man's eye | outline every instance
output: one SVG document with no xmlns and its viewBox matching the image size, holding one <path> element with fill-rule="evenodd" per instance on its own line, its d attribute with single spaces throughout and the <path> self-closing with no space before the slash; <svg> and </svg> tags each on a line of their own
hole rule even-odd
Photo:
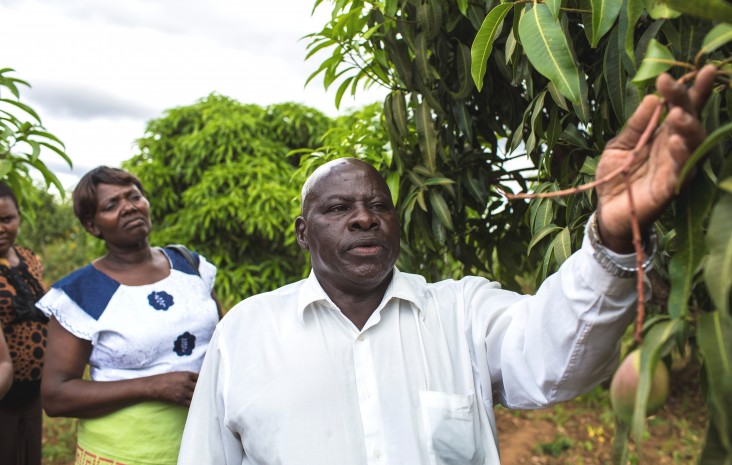
<svg viewBox="0 0 732 465">
<path fill-rule="evenodd" d="M 343 212 L 347 211 L 347 207 L 344 205 L 337 205 L 332 207 L 327 211 L 332 212 Z"/>
</svg>

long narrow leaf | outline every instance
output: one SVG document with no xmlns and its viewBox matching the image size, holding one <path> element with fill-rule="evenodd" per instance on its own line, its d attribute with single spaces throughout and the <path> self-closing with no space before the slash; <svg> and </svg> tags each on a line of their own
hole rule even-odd
<svg viewBox="0 0 732 465">
<path fill-rule="evenodd" d="M 699 265 L 706 252 L 704 242 L 704 221 L 712 205 L 714 198 L 715 186 L 708 178 L 701 174 L 696 178 L 692 189 L 693 195 L 682 196 L 678 199 L 676 207 L 675 228 L 677 235 L 678 251 L 672 258 L 669 265 L 669 273 L 671 288 L 668 303 L 668 313 L 673 318 L 687 317 L 688 301 L 692 292 Z"/>
<path fill-rule="evenodd" d="M 626 78 L 622 62 L 621 50 L 618 43 L 619 39 L 618 29 L 616 28 L 611 32 L 605 52 L 604 59 L 603 76 L 608 87 L 608 94 L 615 114 L 619 121 L 625 121 L 624 107 Z"/>
<path fill-rule="evenodd" d="M 552 14 L 552 15 L 555 20 L 559 20 L 559 14 L 561 10 L 562 0 L 546 0 L 545 3 L 549 9 Z"/>
<path fill-rule="evenodd" d="M 701 52 L 705 53 L 709 53 L 726 44 L 732 40 L 732 25 L 725 23 L 717 25 L 705 36 Z"/>
<path fill-rule="evenodd" d="M 475 38 L 471 47 L 471 74 L 476 87 L 480 91 L 483 85 L 483 80 L 486 72 L 488 59 L 491 53 L 493 47 L 493 43 L 502 26 L 505 17 L 515 3 L 504 3 L 498 5 L 490 11 L 484 20 Z"/>
<path fill-rule="evenodd" d="M 572 253 L 571 246 L 571 240 L 569 230 L 568 228 L 563 228 L 561 232 L 556 236 L 552 243 L 552 248 L 554 251 L 555 258 L 558 266 L 560 265 L 569 258 Z"/>
<path fill-rule="evenodd" d="M 654 78 L 666 71 L 672 66 L 675 60 L 673 55 L 669 49 L 655 39 L 651 39 L 648 46 L 645 56 L 639 68 L 632 81 L 638 83 Z"/>
<path fill-rule="evenodd" d="M 660 322 L 653 326 L 644 338 L 641 348 L 640 376 L 631 426 L 632 434 L 637 446 L 641 444 L 645 427 L 647 403 L 652 383 L 652 377 L 656 363 L 664 363 L 659 359 L 664 356 L 674 343 L 677 335 L 684 330 L 684 322 L 680 319 L 673 319 L 668 321 Z"/>
<path fill-rule="evenodd" d="M 732 288 L 732 233 L 732 195 L 723 194 L 715 206 L 711 216 L 707 238 L 709 256 L 705 265 L 704 276 L 705 282 L 710 295 L 717 309 L 729 313 L 730 301 L 730 292 Z"/>
<path fill-rule="evenodd" d="M 697 334 L 697 340 L 704 359 L 704 364 L 708 387 L 708 403 L 710 415 L 710 425 L 705 446 L 699 462 L 702 465 L 732 464 L 732 385 L 732 343 L 732 320 L 727 311 L 718 311 L 702 313 L 698 321 Z"/>
<path fill-rule="evenodd" d="M 676 11 L 712 20 L 732 23 L 732 4 L 725 0 L 655 0 L 667 5 Z"/>
<path fill-rule="evenodd" d="M 681 171 L 676 187 L 676 193 L 679 193 L 684 181 L 690 172 L 710 150 L 732 133 L 732 123 L 727 124 L 718 128 L 703 141 L 697 148 L 687 161 Z"/>
<path fill-rule="evenodd" d="M 436 170 L 436 163 L 437 141 L 431 110 L 427 102 L 424 100 L 417 105 L 415 113 L 416 125 L 420 147 L 424 162 L 432 175 Z"/>
<path fill-rule="evenodd" d="M 578 104 L 581 97 L 580 78 L 578 67 L 574 60 L 568 43 L 562 27 L 553 17 L 547 6 L 543 4 L 537 4 L 533 6 L 527 6 L 526 10 L 519 23 L 519 35 L 526 54 L 532 65 L 542 74 L 552 81 L 560 92 L 573 103 Z"/>
<path fill-rule="evenodd" d="M 592 12 L 592 47 L 595 48 L 601 39 L 610 29 L 615 22 L 622 6 L 622 2 L 615 0 L 591 0 Z"/>
</svg>

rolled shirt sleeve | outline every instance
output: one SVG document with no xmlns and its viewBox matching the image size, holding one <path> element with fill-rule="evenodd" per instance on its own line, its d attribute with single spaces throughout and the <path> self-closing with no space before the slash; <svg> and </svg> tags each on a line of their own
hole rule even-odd
<svg viewBox="0 0 732 465">
<path fill-rule="evenodd" d="M 543 283 L 535 296 L 508 295 L 497 287 L 486 286 L 467 280 L 465 291 L 465 308 L 477 374 L 483 386 L 491 386 L 496 401 L 510 408 L 538 408 L 572 398 L 600 383 L 609 376 L 617 362 L 620 338 L 636 313 L 631 310 L 637 302 L 636 279 L 623 279 L 612 276 L 598 264 L 592 255 L 593 249 L 586 237 L 581 249 L 567 260 L 560 269 Z M 617 256 L 619 260 L 633 261 L 635 255 Z"/>
</svg>

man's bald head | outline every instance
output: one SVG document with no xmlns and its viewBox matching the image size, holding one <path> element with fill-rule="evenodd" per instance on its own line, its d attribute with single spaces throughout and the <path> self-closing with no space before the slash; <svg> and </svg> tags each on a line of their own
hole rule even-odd
<svg viewBox="0 0 732 465">
<path fill-rule="evenodd" d="M 333 174 L 333 172 L 350 166 L 357 168 L 364 168 L 379 173 L 374 167 L 365 162 L 355 158 L 340 158 L 328 162 L 317 168 L 307 179 L 303 185 L 301 193 L 301 216 L 306 217 L 311 206 L 312 194 L 323 179 Z"/>
</svg>

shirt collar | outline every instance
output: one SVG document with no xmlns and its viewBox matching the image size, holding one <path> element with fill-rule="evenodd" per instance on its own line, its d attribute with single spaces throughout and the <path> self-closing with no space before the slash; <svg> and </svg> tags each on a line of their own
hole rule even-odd
<svg viewBox="0 0 732 465">
<path fill-rule="evenodd" d="M 410 279 L 412 275 L 402 273 L 394 266 L 394 272 L 390 283 L 381 302 L 375 312 L 379 312 L 385 307 L 387 303 L 393 299 L 399 299 L 409 301 L 422 313 L 423 307 L 421 295 L 414 279 Z M 318 302 L 325 301 L 333 308 L 337 308 L 320 284 L 312 268 L 310 274 L 302 286 L 299 291 L 297 309 L 298 318 L 301 323 L 304 322 L 304 312 L 314 304 Z M 422 277 L 417 277 L 422 281 L 424 281 Z"/>
</svg>

